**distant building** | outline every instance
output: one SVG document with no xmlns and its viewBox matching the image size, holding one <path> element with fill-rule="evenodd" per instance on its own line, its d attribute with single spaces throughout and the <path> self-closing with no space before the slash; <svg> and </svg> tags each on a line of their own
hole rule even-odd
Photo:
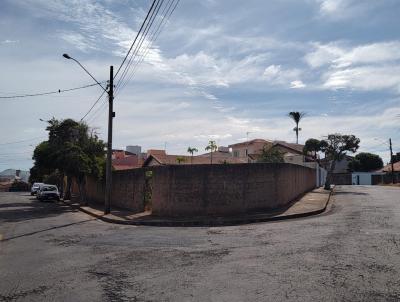
<svg viewBox="0 0 400 302">
<path fill-rule="evenodd" d="M 115 170 L 124 170 L 137 168 L 141 167 L 143 161 L 139 159 L 139 157 L 135 154 L 122 150 L 113 150 L 112 157 L 112 165 Z"/>
<path fill-rule="evenodd" d="M 151 166 L 166 165 L 171 165 L 186 164 L 184 165 L 192 164 L 196 165 L 203 164 L 211 164 L 211 158 L 210 153 L 208 153 L 196 156 L 180 155 L 172 155 L 166 154 L 165 150 L 147 150 L 147 157 L 143 165 L 145 167 Z M 220 149 L 225 151 L 219 151 L 213 152 L 213 164 L 224 164 L 245 163 L 245 161 L 237 158 L 233 158 L 230 152 L 226 152 L 226 149 Z"/>
</svg>

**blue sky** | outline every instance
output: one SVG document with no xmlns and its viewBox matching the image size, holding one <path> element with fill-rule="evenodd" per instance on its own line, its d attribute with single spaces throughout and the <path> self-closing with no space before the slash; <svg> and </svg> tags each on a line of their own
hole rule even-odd
<svg viewBox="0 0 400 302">
<path fill-rule="evenodd" d="M 395 151 L 400 151 L 400 48 L 399 25 L 400 2 L 396 0 L 368 1 L 354 0 L 276 0 L 264 1 L 182 0 L 129 82 L 118 89 L 115 100 L 114 141 L 115 149 L 137 144 L 145 148 L 164 148 L 165 142 L 169 154 L 185 154 L 188 146 L 196 146 L 201 152 L 211 138 L 221 146 L 245 140 L 247 131 L 250 138 L 278 139 L 294 142 L 293 122 L 286 115 L 291 111 L 305 111 L 306 116 L 301 124 L 300 143 L 311 137 L 322 139 L 326 134 L 338 132 L 357 135 L 361 140 L 361 151 L 375 152 L 388 161 L 387 139 L 391 136 Z M 2 67 L 0 96 L 55 90 L 90 84 L 91 80 L 74 62 L 61 58 L 64 52 L 80 60 L 99 80 L 107 80 L 110 65 L 119 66 L 150 5 L 150 1 L 122 0 L 118 1 L 62 0 L 3 0 L 0 15 L 0 62 Z M 58 95 L 21 99 L 1 100 L 0 123 L 0 170 L 7 168 L 29 169 L 32 164 L 31 153 L 35 145 L 46 137 L 45 126 L 39 119 L 62 118 L 80 119 L 102 92 L 98 86 L 87 89 Z M 102 99 L 85 120 L 102 138 L 106 137 L 106 104 Z M 13 144 L 3 144 L 27 139 L 31 140 Z"/>
</svg>

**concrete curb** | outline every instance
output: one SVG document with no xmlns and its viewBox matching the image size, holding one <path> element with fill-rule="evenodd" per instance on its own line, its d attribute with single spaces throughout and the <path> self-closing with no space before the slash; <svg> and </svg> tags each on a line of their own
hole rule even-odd
<svg viewBox="0 0 400 302">
<path fill-rule="evenodd" d="M 292 214 L 288 215 L 263 217 L 250 217 L 252 216 L 241 218 L 217 217 L 213 217 L 213 219 L 208 220 L 200 219 L 201 220 L 192 219 L 194 220 L 176 221 L 167 220 L 145 221 L 119 220 L 99 215 L 81 207 L 81 206 L 70 204 L 62 200 L 64 204 L 68 205 L 102 221 L 109 223 L 124 225 L 146 226 L 169 227 L 205 227 L 226 226 L 230 226 L 247 224 L 265 222 L 281 221 L 284 220 L 302 218 L 318 215 L 326 211 L 331 197 L 335 188 L 334 186 L 330 191 L 327 199 L 323 208 L 316 210 Z"/>
</svg>

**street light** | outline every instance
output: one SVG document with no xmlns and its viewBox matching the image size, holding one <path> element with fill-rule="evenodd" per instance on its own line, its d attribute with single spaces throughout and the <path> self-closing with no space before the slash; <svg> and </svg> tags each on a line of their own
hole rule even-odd
<svg viewBox="0 0 400 302">
<path fill-rule="evenodd" d="M 64 58 L 75 61 L 103 90 L 103 91 L 107 93 L 109 97 L 109 105 L 108 128 L 108 134 L 107 151 L 106 174 L 106 189 L 104 210 L 104 214 L 109 214 L 110 212 L 111 197 L 112 181 L 112 125 L 113 117 L 115 117 L 115 113 L 113 111 L 113 101 L 114 97 L 113 92 L 113 77 L 114 79 L 113 70 L 113 66 L 110 66 L 110 71 L 109 90 L 107 91 L 99 81 L 97 81 L 93 75 L 77 60 L 67 54 L 63 54 Z"/>
</svg>

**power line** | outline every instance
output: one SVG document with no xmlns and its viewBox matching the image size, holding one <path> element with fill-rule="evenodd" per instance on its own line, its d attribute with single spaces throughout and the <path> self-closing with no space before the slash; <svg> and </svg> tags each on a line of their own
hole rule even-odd
<svg viewBox="0 0 400 302">
<path fill-rule="evenodd" d="M 157 0 L 153 0 L 152 4 L 138 32 L 131 46 L 118 69 L 115 75 L 114 74 L 114 79 L 115 79 L 125 62 L 129 55 L 137 39 L 140 34 L 142 29 L 148 18 L 153 8 L 156 1 Z"/>
<path fill-rule="evenodd" d="M 87 123 L 91 123 L 96 120 L 101 113 L 103 113 L 106 108 L 108 103 L 106 99 L 100 106 L 87 121 Z"/>
<path fill-rule="evenodd" d="M 100 100 L 103 96 L 105 92 L 104 90 L 102 93 L 90 108 L 86 113 L 80 120 L 81 121 L 90 113 L 95 106 Z"/>
<path fill-rule="evenodd" d="M 164 27 L 172 14 L 175 10 L 180 0 L 176 1 L 174 7 L 173 5 L 174 1 L 175 0 L 169 0 L 162 13 L 163 16 L 162 19 L 155 30 L 151 33 L 151 35 L 150 39 L 141 55 L 139 60 L 136 62 L 131 71 L 128 80 L 118 87 L 117 88 L 118 90 L 116 94 L 120 94 L 118 93 L 126 86 L 128 82 L 130 82 L 134 75 L 139 65 L 142 63 L 149 52 L 153 44 L 158 38 Z M 173 6 L 172 10 L 171 9 L 172 5 Z M 168 6 L 168 9 L 165 8 Z"/>
<path fill-rule="evenodd" d="M 46 136 L 38 136 L 40 137 L 36 137 L 29 139 L 22 140 L 9 142 L 4 143 L 0 143 L 0 145 L 8 145 L 20 143 L 30 141 L 41 138 L 43 138 Z"/>
<path fill-rule="evenodd" d="M 24 94 L 9 96 L 0 96 L 0 99 L 10 99 L 19 98 L 32 97 L 48 95 L 56 94 L 73 91 L 76 90 L 87 88 L 97 85 L 98 85 L 96 82 L 95 84 L 91 84 L 73 88 L 65 89 L 58 89 L 60 90 L 46 92 L 29 94 Z M 104 83 L 106 82 L 101 82 Z"/>
<path fill-rule="evenodd" d="M 164 1 L 165 0 L 157 0 L 157 3 L 154 9 L 151 13 L 150 19 L 147 23 L 143 33 L 142 34 L 134 50 L 130 56 L 128 63 L 126 64 L 122 74 L 120 78 L 117 83 L 116 88 L 117 86 L 118 88 L 125 78 L 128 71 L 132 63 L 135 59 L 137 55 L 139 50 L 143 43 L 153 23 L 156 18 L 161 7 Z"/>
</svg>

